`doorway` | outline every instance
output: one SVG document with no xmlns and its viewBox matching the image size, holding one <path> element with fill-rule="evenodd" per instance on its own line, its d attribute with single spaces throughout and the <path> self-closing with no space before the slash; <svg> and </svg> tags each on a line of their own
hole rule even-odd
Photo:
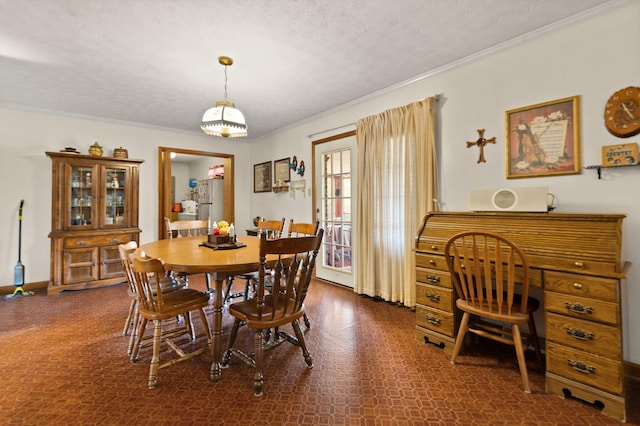
<svg viewBox="0 0 640 426">
<path fill-rule="evenodd" d="M 320 259 L 316 265 L 316 277 L 354 288 L 353 254 L 355 237 L 355 196 L 357 188 L 356 173 L 357 160 L 355 131 L 316 141 L 313 143 L 314 199 L 313 203 L 315 216 L 320 223 L 320 227 L 325 230 Z"/>
<path fill-rule="evenodd" d="M 158 147 L 159 168 L 158 191 L 158 238 L 161 239 L 166 236 L 164 220 L 165 217 L 171 217 L 172 199 L 172 186 L 171 153 L 210 157 L 215 157 L 222 158 L 224 167 L 223 191 L 224 195 L 223 206 L 225 218 L 231 218 L 232 223 L 235 218 L 234 187 L 234 156 L 229 154 L 167 147 Z"/>
</svg>

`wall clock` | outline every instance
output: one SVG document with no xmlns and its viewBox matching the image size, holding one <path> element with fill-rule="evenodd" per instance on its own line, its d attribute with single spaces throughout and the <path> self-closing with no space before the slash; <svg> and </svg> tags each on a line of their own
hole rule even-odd
<svg viewBox="0 0 640 426">
<path fill-rule="evenodd" d="M 615 92 L 609 99 L 605 107 L 604 116 L 604 122 L 607 129 L 613 135 L 624 138 L 640 133 L 640 87 L 628 87 Z"/>
</svg>

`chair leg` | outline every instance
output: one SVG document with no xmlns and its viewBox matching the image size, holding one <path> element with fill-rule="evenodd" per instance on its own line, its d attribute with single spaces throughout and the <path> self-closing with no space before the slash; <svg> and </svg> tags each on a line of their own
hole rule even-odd
<svg viewBox="0 0 640 426">
<path fill-rule="evenodd" d="M 225 352 L 222 358 L 221 363 L 223 367 L 227 366 L 230 360 L 231 356 L 231 349 L 233 346 L 237 337 L 238 332 L 241 321 L 240 319 L 236 318 L 234 321 L 230 334 L 228 348 Z"/>
<path fill-rule="evenodd" d="M 157 375 L 159 367 L 159 358 L 160 348 L 162 329 L 162 321 L 158 320 L 155 320 L 154 334 L 153 339 L 153 352 L 150 367 L 149 379 L 148 384 L 149 389 L 155 388 L 157 383 Z"/>
<path fill-rule="evenodd" d="M 540 364 L 543 360 L 542 358 L 541 351 L 533 315 L 530 315 L 528 322 L 529 332 L 536 355 L 537 360 Z"/>
<path fill-rule="evenodd" d="M 137 301 L 132 299 L 130 303 L 130 306 L 127 318 L 126 319 L 123 331 L 123 335 L 129 335 L 134 320 L 134 315 L 136 315 Z"/>
<path fill-rule="evenodd" d="M 261 329 L 256 329 L 254 336 L 254 350 L 255 370 L 254 381 L 254 396 L 262 396 L 263 376 L 262 370 L 263 362 L 263 333 Z"/>
<path fill-rule="evenodd" d="M 313 361 L 311 356 L 306 346 L 303 334 L 301 330 L 297 319 L 291 323 L 299 343 L 302 350 L 305 361 L 309 368 L 313 368 Z"/>
<path fill-rule="evenodd" d="M 463 342 L 466 334 L 468 330 L 468 326 L 470 318 L 470 314 L 466 312 L 463 315 L 457 336 L 456 337 L 454 348 L 451 359 L 451 364 L 455 364 L 456 361 L 462 347 Z"/>
<path fill-rule="evenodd" d="M 138 329 L 140 321 L 140 316 L 137 312 L 137 307 L 136 309 L 135 315 L 134 317 L 129 340 L 127 353 L 130 357 L 131 356 L 135 343 L 136 342 L 139 330 Z"/>
<path fill-rule="evenodd" d="M 311 328 L 311 324 L 309 319 L 306 313 L 306 311 L 303 315 L 303 320 L 306 328 L 309 329 Z"/>
<path fill-rule="evenodd" d="M 135 341 L 132 352 L 130 356 L 131 362 L 137 362 L 139 355 L 139 350 L 142 342 L 142 338 L 144 334 L 148 321 L 146 318 L 141 318 L 136 335 Z"/>
<path fill-rule="evenodd" d="M 205 335 L 206 335 L 209 349 L 210 355 L 213 356 L 213 344 L 212 335 L 209 323 L 207 319 L 206 314 L 203 308 L 200 308 L 199 311 L 200 316 L 204 331 Z"/>
<path fill-rule="evenodd" d="M 512 324 L 512 329 L 514 344 L 524 388 L 525 393 L 531 393 L 528 376 L 525 357 L 524 352 L 524 348 L 521 335 L 518 324 Z"/>
</svg>

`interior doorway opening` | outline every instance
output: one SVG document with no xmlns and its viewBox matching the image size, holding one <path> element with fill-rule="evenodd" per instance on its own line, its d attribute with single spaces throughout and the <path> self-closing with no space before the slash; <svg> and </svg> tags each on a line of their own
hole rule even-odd
<svg viewBox="0 0 640 426">
<path fill-rule="evenodd" d="M 164 220 L 165 217 L 171 217 L 171 213 L 173 200 L 172 193 L 172 167 L 171 153 L 208 157 L 216 157 L 222 159 L 224 168 L 223 190 L 224 194 L 223 205 L 223 213 L 225 218 L 229 218 L 232 222 L 235 221 L 234 182 L 234 156 L 229 154 L 167 147 L 159 147 L 158 150 L 159 177 L 158 182 L 158 216 L 157 220 L 158 234 L 159 239 L 165 238 L 166 234 Z"/>
</svg>

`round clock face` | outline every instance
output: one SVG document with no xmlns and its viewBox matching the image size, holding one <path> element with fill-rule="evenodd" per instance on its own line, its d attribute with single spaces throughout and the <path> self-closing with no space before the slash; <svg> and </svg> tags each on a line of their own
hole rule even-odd
<svg viewBox="0 0 640 426">
<path fill-rule="evenodd" d="M 604 113 L 604 119 L 605 125 L 609 132 L 614 135 L 620 137 L 629 137 L 634 135 L 640 133 L 640 87 L 628 87 L 614 93 L 609 99 L 606 105 Z"/>
</svg>

